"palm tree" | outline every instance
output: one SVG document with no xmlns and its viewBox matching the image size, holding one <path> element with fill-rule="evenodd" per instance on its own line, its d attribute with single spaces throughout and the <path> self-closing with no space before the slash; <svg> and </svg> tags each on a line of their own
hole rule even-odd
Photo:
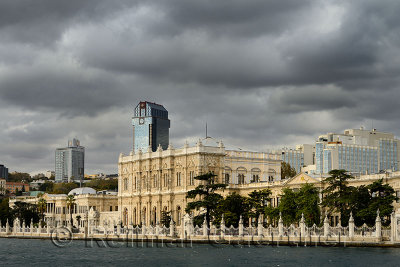
<svg viewBox="0 0 400 267">
<path fill-rule="evenodd" d="M 41 196 L 43 195 L 40 195 L 40 200 L 39 198 L 37 206 L 39 213 L 40 211 L 40 215 L 42 226 L 43 226 L 44 217 L 44 213 L 46 209 L 47 205 L 47 201 Z"/>
<path fill-rule="evenodd" d="M 68 195 L 66 200 L 67 206 L 67 208 L 69 209 L 70 217 L 70 221 L 72 225 L 72 208 L 74 207 L 75 203 L 75 199 L 73 195 Z"/>
</svg>

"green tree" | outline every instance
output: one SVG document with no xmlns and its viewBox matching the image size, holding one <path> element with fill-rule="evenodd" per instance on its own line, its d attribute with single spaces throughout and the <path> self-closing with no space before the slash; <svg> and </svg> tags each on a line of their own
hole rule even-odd
<svg viewBox="0 0 400 267">
<path fill-rule="evenodd" d="M 22 191 L 18 190 L 18 188 L 16 188 L 15 191 L 15 195 L 18 196 L 22 196 Z"/>
<path fill-rule="evenodd" d="M 356 212 L 357 215 L 361 220 L 360 224 L 365 223 L 369 225 L 374 225 L 376 218 L 377 214 L 377 210 L 379 209 L 381 218 L 383 219 L 384 224 L 388 224 L 390 221 L 390 216 L 394 209 L 393 202 L 398 199 L 395 195 L 394 189 L 388 184 L 383 184 L 383 179 L 374 182 L 366 187 L 369 193 L 369 199 L 367 207 L 360 209 Z"/>
<path fill-rule="evenodd" d="M 75 203 L 75 199 L 74 195 L 68 195 L 66 199 L 67 208 L 69 211 L 70 216 L 70 220 L 71 224 L 73 223 L 72 220 L 72 213 Z"/>
<path fill-rule="evenodd" d="M 54 184 L 51 192 L 49 193 L 56 194 L 67 194 L 72 190 L 78 187 L 79 185 L 76 183 L 72 182 L 70 183 L 56 183 Z"/>
<path fill-rule="evenodd" d="M 279 205 L 278 208 L 282 215 L 283 222 L 288 225 L 297 222 L 297 198 L 296 194 L 293 190 L 288 188 L 284 188 L 282 191 L 283 193 L 281 196 L 281 200 Z"/>
<path fill-rule="evenodd" d="M 9 173 L 8 177 L 8 181 L 17 182 L 24 182 L 22 181 L 31 182 L 32 180 L 32 179 L 29 173 L 26 173 L 17 172 L 13 173 Z"/>
<path fill-rule="evenodd" d="M 185 209 L 187 213 L 195 209 L 200 210 L 201 208 L 205 210 L 205 216 L 208 228 L 210 226 L 210 222 L 211 218 L 215 216 L 215 210 L 217 209 L 219 202 L 224 198 L 220 194 L 216 193 L 217 190 L 224 189 L 228 185 L 224 184 L 214 183 L 216 175 L 211 172 L 194 177 L 194 179 L 198 180 L 203 181 L 204 184 L 199 185 L 193 190 L 188 191 L 186 198 L 190 199 L 194 199 L 198 198 L 199 199 L 188 203 L 186 209 Z"/>
<path fill-rule="evenodd" d="M 216 220 L 215 220 L 217 224 L 220 224 L 223 214 L 224 216 L 225 225 L 229 228 L 232 224 L 234 227 L 238 227 L 240 216 L 242 216 L 245 225 L 248 224 L 249 213 L 250 209 L 248 198 L 240 195 L 234 192 L 225 197 L 224 199 L 219 202 L 217 212 Z"/>
<path fill-rule="evenodd" d="M 248 202 L 249 202 L 250 210 L 249 216 L 253 218 L 258 218 L 261 214 L 265 215 L 265 209 L 269 204 L 271 200 L 271 190 L 269 189 L 264 189 L 262 190 L 256 190 L 252 191 L 249 195 Z"/>
<path fill-rule="evenodd" d="M 168 227 L 170 226 L 171 214 L 171 212 L 169 211 L 162 211 L 161 214 L 161 218 L 160 222 L 163 226 Z"/>
<path fill-rule="evenodd" d="M 39 191 L 43 191 L 46 192 L 51 193 L 53 190 L 54 183 L 52 182 L 46 181 L 46 182 L 40 185 L 39 187 Z"/>
<path fill-rule="evenodd" d="M 46 210 L 47 206 L 47 202 L 40 194 L 39 198 L 40 197 L 38 201 L 37 207 L 40 215 L 40 218 L 42 226 L 43 226 L 44 222 L 44 213 Z"/>
<path fill-rule="evenodd" d="M 29 224 L 33 218 L 33 223 L 38 223 L 39 221 L 39 216 L 38 212 L 37 205 L 18 201 L 14 203 L 14 206 L 11 211 L 13 218 L 19 218 L 22 222 L 22 220 Z"/>
<path fill-rule="evenodd" d="M 290 164 L 283 161 L 282 160 L 281 169 L 281 179 L 284 179 L 294 177 L 296 175 L 296 171 L 295 168 L 291 167 Z"/>
<path fill-rule="evenodd" d="M 307 183 L 301 187 L 299 192 L 296 193 L 296 198 L 297 210 L 296 219 L 299 220 L 304 213 L 305 223 L 310 226 L 314 224 L 318 225 L 320 222 L 320 218 L 321 214 L 319 205 L 320 203 L 319 190 L 311 184 Z"/>
<path fill-rule="evenodd" d="M 4 198 L 0 200 L 0 218 L 2 225 L 4 225 L 8 218 L 10 225 L 12 222 L 12 214 L 11 210 L 9 206 L 9 200 L 8 198 Z"/>
<path fill-rule="evenodd" d="M 103 179 L 94 179 L 92 180 L 85 185 L 92 188 L 93 188 L 99 191 L 104 190 L 114 190 L 118 189 L 118 179 L 111 179 L 107 180 Z"/>
<path fill-rule="evenodd" d="M 340 169 L 342 170 L 333 170 L 329 172 L 330 176 L 323 180 L 323 182 L 329 185 L 323 190 L 324 199 L 323 197 L 322 206 L 328 209 L 329 214 L 336 212 L 340 214 L 341 222 L 342 226 L 347 226 L 351 210 L 351 201 L 353 197 L 352 194 L 354 191 L 354 187 L 348 186 L 348 180 L 355 178 L 348 174 L 346 170 Z"/>
<path fill-rule="evenodd" d="M 320 222 L 319 191 L 311 184 L 304 184 L 299 190 L 295 192 L 294 190 L 287 188 L 283 189 L 283 193 L 281 196 L 281 200 L 278 208 L 282 215 L 283 222 L 286 224 L 298 223 L 304 214 L 305 223 L 310 226 L 314 224 L 314 223 L 318 225 Z"/>
</svg>

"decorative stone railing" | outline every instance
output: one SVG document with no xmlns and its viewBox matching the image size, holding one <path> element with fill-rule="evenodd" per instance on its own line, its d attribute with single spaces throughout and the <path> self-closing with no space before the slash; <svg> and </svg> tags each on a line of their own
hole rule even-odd
<svg viewBox="0 0 400 267">
<path fill-rule="evenodd" d="M 154 226 L 150 225 L 135 226 L 131 225 L 122 227 L 120 223 L 116 225 L 97 226 L 93 226 L 85 222 L 85 227 L 78 228 L 74 228 L 70 225 L 62 228 L 69 230 L 72 236 L 79 238 L 88 238 L 92 237 L 107 238 L 129 238 L 138 239 L 159 237 L 204 240 L 210 239 L 217 240 L 257 240 L 261 241 L 280 240 L 336 240 L 362 242 L 400 241 L 400 230 L 395 223 L 393 218 L 391 226 L 386 227 L 382 227 L 380 218 L 378 213 L 375 225 L 370 227 L 365 224 L 359 227 L 355 226 L 353 217 L 351 216 L 349 221 L 349 225 L 345 227 L 339 226 L 330 226 L 326 216 L 322 226 L 315 225 L 311 226 L 306 225 L 303 216 L 298 224 L 294 225 L 284 225 L 281 216 L 277 226 L 272 226 L 264 227 L 260 217 L 256 226 L 244 227 L 243 220 L 241 217 L 238 227 L 226 226 L 223 218 L 219 226 L 212 225 L 209 229 L 205 220 L 201 226 L 194 226 L 192 217 L 185 215 L 180 226 L 176 226 L 172 219 L 169 227 L 163 226 L 158 224 Z M 32 220 L 28 226 L 17 219 L 12 226 L 7 222 L 5 226 L 0 225 L 0 236 L 15 236 L 50 237 L 57 232 L 57 228 L 34 226 Z"/>
</svg>

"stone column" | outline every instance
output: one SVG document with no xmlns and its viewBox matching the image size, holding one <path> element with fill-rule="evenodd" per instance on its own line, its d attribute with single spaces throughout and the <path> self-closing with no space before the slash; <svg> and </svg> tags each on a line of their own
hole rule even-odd
<svg viewBox="0 0 400 267">
<path fill-rule="evenodd" d="M 117 227 L 117 235 L 120 236 L 121 232 L 121 222 L 118 222 Z"/>
<path fill-rule="evenodd" d="M 41 232 L 41 228 L 42 230 L 41 223 L 40 221 L 37 228 L 37 232 L 40 236 Z"/>
<path fill-rule="evenodd" d="M 203 236 L 207 236 L 208 235 L 208 231 L 206 217 L 204 217 L 203 226 Z"/>
<path fill-rule="evenodd" d="M 328 237 L 329 233 L 329 224 L 328 220 L 327 215 L 325 215 L 324 224 L 324 237 Z"/>
<path fill-rule="evenodd" d="M 173 237 L 175 236 L 175 224 L 172 218 L 172 217 L 171 215 L 170 228 L 170 236 Z"/>
<path fill-rule="evenodd" d="M 349 237 L 351 241 L 354 237 L 354 227 L 355 227 L 354 223 L 354 219 L 352 213 L 351 211 L 350 215 L 349 224 Z"/>
<path fill-rule="evenodd" d="M 157 222 L 155 228 L 155 235 L 158 236 L 159 236 L 159 231 L 160 225 L 159 227 L 159 222 Z"/>
<path fill-rule="evenodd" d="M 221 238 L 222 239 L 224 239 L 225 235 L 225 226 L 224 215 L 222 215 L 222 217 L 220 226 L 221 234 L 220 232 Z"/>
<path fill-rule="evenodd" d="M 282 237 L 283 235 L 283 224 L 282 215 L 280 212 L 280 215 L 278 223 L 278 229 L 279 237 Z"/>
<path fill-rule="evenodd" d="M 302 212 L 302 216 L 300 222 L 300 231 L 301 237 L 305 237 L 305 226 L 304 215 Z"/>
<path fill-rule="evenodd" d="M 396 219 L 394 211 L 393 211 L 391 215 L 391 242 L 392 242 L 396 241 L 397 237 L 396 239 L 397 230 L 396 228 L 397 224 Z"/>
<path fill-rule="evenodd" d="M 31 220 L 30 227 L 30 232 L 32 236 L 34 230 L 33 221 L 33 217 Z"/>
<path fill-rule="evenodd" d="M 9 234 L 10 232 L 10 227 L 8 219 L 7 218 L 6 225 L 6 234 Z"/>
<path fill-rule="evenodd" d="M 258 237 L 262 238 L 263 234 L 263 226 L 261 216 L 260 214 L 258 218 L 258 223 L 257 227 Z"/>
<path fill-rule="evenodd" d="M 243 223 L 242 215 L 240 215 L 239 226 L 239 235 L 241 238 L 244 234 Z"/>
<path fill-rule="evenodd" d="M 25 220 L 23 220 L 22 227 L 22 232 L 24 236 L 25 234 L 25 229 L 26 227 Z"/>
<path fill-rule="evenodd" d="M 382 241 L 382 225 L 380 215 L 379 208 L 377 211 L 376 224 L 375 223 L 376 232 L 376 237 L 378 242 Z"/>
</svg>

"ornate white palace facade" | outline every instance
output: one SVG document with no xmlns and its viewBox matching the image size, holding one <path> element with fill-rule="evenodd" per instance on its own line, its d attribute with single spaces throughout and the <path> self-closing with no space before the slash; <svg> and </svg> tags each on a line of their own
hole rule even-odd
<svg viewBox="0 0 400 267">
<path fill-rule="evenodd" d="M 180 224 L 187 203 L 186 193 L 201 183 L 193 178 L 210 171 L 217 175 L 217 183 L 225 183 L 229 185 L 224 194 L 236 189 L 238 185 L 253 184 L 264 184 L 264 186 L 273 181 L 280 181 L 281 175 L 281 159 L 279 154 L 271 153 L 253 152 L 237 150 L 227 150 L 222 142 L 216 142 L 210 137 L 197 142 L 195 146 L 190 146 L 186 143 L 183 148 L 175 149 L 170 145 L 166 151 L 160 147 L 153 153 L 149 147 L 147 153 L 140 150 L 136 155 L 132 152 L 126 156 L 121 153 L 118 165 L 119 175 L 118 198 L 121 218 L 124 225 L 137 225 L 141 224 L 154 225 L 161 221 L 161 211 L 169 212 L 176 223 Z"/>
</svg>

